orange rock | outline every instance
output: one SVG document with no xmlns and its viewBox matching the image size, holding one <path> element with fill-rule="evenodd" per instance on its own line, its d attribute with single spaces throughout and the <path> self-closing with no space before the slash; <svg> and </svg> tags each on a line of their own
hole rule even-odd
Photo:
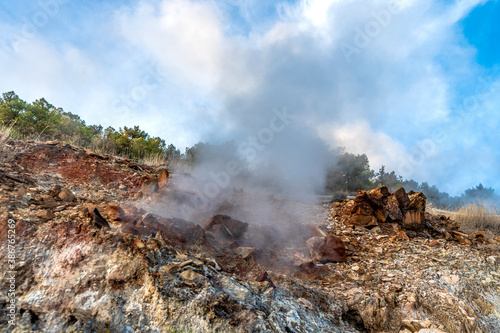
<svg viewBox="0 0 500 333">
<path fill-rule="evenodd" d="M 406 231 L 401 230 L 398 234 L 398 237 L 399 239 L 409 241 L 409 238 L 405 232 Z"/>
<path fill-rule="evenodd" d="M 169 177 L 169 173 L 167 169 L 162 169 L 164 170 L 161 170 L 158 180 L 158 185 L 160 189 L 166 186 Z"/>
<path fill-rule="evenodd" d="M 430 240 L 429 242 L 429 246 L 434 247 L 436 247 L 440 245 L 440 244 L 439 240 Z"/>
<path fill-rule="evenodd" d="M 122 208 L 116 204 L 110 204 L 110 205 L 106 207 L 105 211 L 108 218 L 114 221 L 119 221 L 124 219 L 126 214 Z"/>
</svg>

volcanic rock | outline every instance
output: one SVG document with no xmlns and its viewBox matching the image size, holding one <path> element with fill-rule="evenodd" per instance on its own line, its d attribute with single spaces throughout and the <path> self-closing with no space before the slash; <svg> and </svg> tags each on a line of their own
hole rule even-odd
<svg viewBox="0 0 500 333">
<path fill-rule="evenodd" d="M 161 170 L 158 180 L 158 185 L 160 189 L 164 188 L 166 185 L 168 181 L 169 177 L 169 173 L 167 169 L 162 169 L 164 170 Z"/>
<path fill-rule="evenodd" d="M 225 215 L 214 215 L 201 226 L 205 229 L 205 231 L 214 233 L 216 236 L 224 238 L 241 238 L 246 231 L 248 227 L 248 223 L 233 219 L 229 216 Z"/>
<path fill-rule="evenodd" d="M 396 198 L 398 203 L 401 210 L 406 210 L 409 204 L 410 204 L 410 200 L 404 188 L 402 187 L 400 187 L 400 188 L 393 192 L 393 194 Z"/>
<path fill-rule="evenodd" d="M 66 202 L 73 202 L 76 198 L 74 194 L 69 190 L 65 188 L 64 188 L 59 192 L 58 196 L 60 199 Z"/>
<path fill-rule="evenodd" d="M 105 212 L 109 219 L 115 221 L 120 221 L 126 218 L 126 215 L 124 211 L 119 205 L 115 204 L 111 204 L 106 207 L 106 208 Z"/>
<path fill-rule="evenodd" d="M 54 218 L 55 216 L 54 212 L 50 210 L 41 210 L 37 212 L 37 217 L 44 220 L 49 220 Z"/>
<path fill-rule="evenodd" d="M 426 196 L 421 192 L 417 192 L 409 191 L 408 195 L 410 202 L 407 207 L 408 210 L 411 210 L 420 211 L 424 212 L 426 208 Z"/>
<path fill-rule="evenodd" d="M 403 215 L 400 208 L 399 203 L 396 196 L 392 194 L 388 196 L 384 204 L 384 209 L 391 221 L 401 221 L 403 217 Z"/>
<path fill-rule="evenodd" d="M 424 212 L 420 211 L 407 211 L 404 216 L 402 224 L 403 229 L 418 231 L 420 231 L 424 229 L 425 225 L 425 216 Z"/>
<path fill-rule="evenodd" d="M 97 208 L 94 208 L 93 213 L 93 217 L 94 225 L 99 228 L 99 229 L 105 227 L 103 228 L 111 229 L 110 225 L 109 224 L 105 218 L 101 215 Z"/>
<path fill-rule="evenodd" d="M 137 226 L 135 226 L 131 224 L 124 224 L 120 229 L 121 232 L 124 233 L 140 236 L 152 236 L 153 232 L 149 229 L 145 227 Z"/>
<path fill-rule="evenodd" d="M 342 240 L 332 235 L 328 235 L 327 237 L 315 237 L 311 238 L 306 242 L 310 253 L 313 260 L 319 261 L 320 263 L 335 262 L 345 262 L 347 259 L 345 246 Z"/>
</svg>

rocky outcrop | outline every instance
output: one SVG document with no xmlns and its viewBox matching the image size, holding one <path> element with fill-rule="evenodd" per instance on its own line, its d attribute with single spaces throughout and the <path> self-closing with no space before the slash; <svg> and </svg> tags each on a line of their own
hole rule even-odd
<svg viewBox="0 0 500 333">
<path fill-rule="evenodd" d="M 371 228 L 379 227 L 390 224 L 396 224 L 410 236 L 414 236 L 446 238 L 459 228 L 459 225 L 445 216 L 435 216 L 425 212 L 426 204 L 426 198 L 423 193 L 410 191 L 408 194 L 402 187 L 390 194 L 386 186 L 368 191 L 359 191 L 358 195 L 352 200 L 346 199 L 332 204 L 335 216 L 344 223 L 350 225 Z"/>
<path fill-rule="evenodd" d="M 129 160 L 103 156 L 58 142 L 42 144 L 11 140 L 8 145 L 12 150 L 0 166 L 0 252 L 9 253 L 9 229 L 15 228 L 16 263 L 11 268 L 7 260 L 0 262 L 2 272 L 15 272 L 15 296 L 0 292 L 0 330 L 7 332 L 42 331 L 49 332 L 360 332 L 499 332 L 500 239 L 492 239 L 480 231 L 464 235 L 449 218 L 426 213 L 425 197 L 418 193 L 389 193 L 386 187 L 362 192 L 353 200 L 343 201 L 331 210 L 306 203 L 299 210 L 307 216 L 303 224 L 296 222 L 286 207 L 302 205 L 296 201 L 289 205 L 275 199 L 280 215 L 258 222 L 227 213 L 213 212 L 199 221 L 204 225 L 171 216 L 165 200 L 191 203 L 196 201 L 190 188 L 175 188 L 178 175 L 134 163 Z M 13 299 L 16 306 L 15 326 L 10 326 L 4 311 Z M 142 183 L 154 179 L 159 189 L 146 195 L 140 191 Z M 239 202 L 234 195 L 224 207 L 244 205 L 246 193 L 238 192 Z M 316 220 L 309 212 L 314 209 L 323 211 Z M 65 188 L 73 195 L 59 196 Z"/>
</svg>

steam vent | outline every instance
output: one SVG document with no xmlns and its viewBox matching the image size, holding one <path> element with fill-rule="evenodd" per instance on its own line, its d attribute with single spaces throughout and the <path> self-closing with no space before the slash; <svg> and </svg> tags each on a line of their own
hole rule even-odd
<svg viewBox="0 0 500 333">
<path fill-rule="evenodd" d="M 197 178 L 136 163 L 126 159 L 100 155 L 59 142 L 36 143 L 8 139 L 9 152 L 1 167 L 1 251 L 8 253 L 8 231 L 15 222 L 17 260 L 12 268 L 7 260 L 1 262 L 3 272 L 15 271 L 15 295 L 18 326 L 9 327 L 8 292 L 4 287 L 0 296 L 2 312 L 0 323 L 3 332 L 420 332 L 500 332 L 498 238 L 487 238 L 484 232 L 465 234 L 459 231 L 459 225 L 447 216 L 430 214 L 426 209 L 426 198 L 422 193 L 406 192 L 402 187 L 392 193 L 385 187 L 359 192 L 355 198 L 322 205 L 256 195 L 244 190 L 232 189 L 214 206 L 200 204 L 195 189 Z"/>
</svg>

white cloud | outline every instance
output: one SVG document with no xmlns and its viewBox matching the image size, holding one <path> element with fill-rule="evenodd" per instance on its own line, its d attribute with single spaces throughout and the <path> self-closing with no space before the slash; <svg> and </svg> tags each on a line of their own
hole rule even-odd
<svg viewBox="0 0 500 333">
<path fill-rule="evenodd" d="M 42 34 L 14 50 L 0 41 L 0 90 L 14 90 L 27 100 L 44 96 L 50 101 L 95 122 L 102 122 L 118 126 L 138 124 L 152 134 L 161 136 L 182 146 L 191 145 L 200 140 L 244 139 L 257 133 L 267 124 L 275 109 L 285 108 L 296 115 L 296 122 L 284 131 L 265 155 L 272 159 L 272 149 L 308 156 L 320 155 L 325 149 L 314 140 L 319 136 L 329 144 L 343 146 L 356 153 L 367 153 L 373 166 L 385 164 L 390 169 L 403 169 L 401 160 L 410 160 L 419 146 L 454 120 L 456 100 L 460 93 L 456 83 L 469 81 L 481 73 L 474 60 L 474 50 L 465 43 L 456 23 L 483 0 L 463 0 L 445 4 L 429 0 L 398 1 L 396 11 L 390 1 L 332 0 L 304 0 L 295 5 L 282 5 L 272 24 L 255 27 L 255 14 L 262 10 L 260 2 L 251 0 L 240 2 L 228 0 L 222 2 L 179 0 L 144 1 L 102 16 L 111 18 L 107 23 L 97 22 L 104 27 L 88 33 L 107 47 L 66 42 L 51 42 Z M 439 143 L 437 152 L 425 156 L 426 162 L 405 176 L 442 184 L 444 175 L 433 170 L 455 166 L 464 158 L 458 153 L 467 140 L 453 140 L 461 133 L 475 131 L 468 123 L 446 131 L 448 141 Z M 247 35 L 236 35 L 230 25 L 236 24 L 224 9 L 239 7 L 245 22 L 254 24 Z M 297 172 L 316 171 L 315 160 L 297 158 Z M 153 85 L 148 85 L 148 63 L 158 67 L 159 76 Z M 474 107 L 493 110 L 500 102 L 490 99 Z M 475 126 L 485 126 L 489 136 L 496 137 L 483 118 Z M 351 45 L 354 51 L 347 57 L 341 45 Z M 471 179 L 470 173 L 455 176 L 455 182 L 462 184 L 456 177 Z M 475 160 L 466 168 L 473 169 Z"/>
</svg>

